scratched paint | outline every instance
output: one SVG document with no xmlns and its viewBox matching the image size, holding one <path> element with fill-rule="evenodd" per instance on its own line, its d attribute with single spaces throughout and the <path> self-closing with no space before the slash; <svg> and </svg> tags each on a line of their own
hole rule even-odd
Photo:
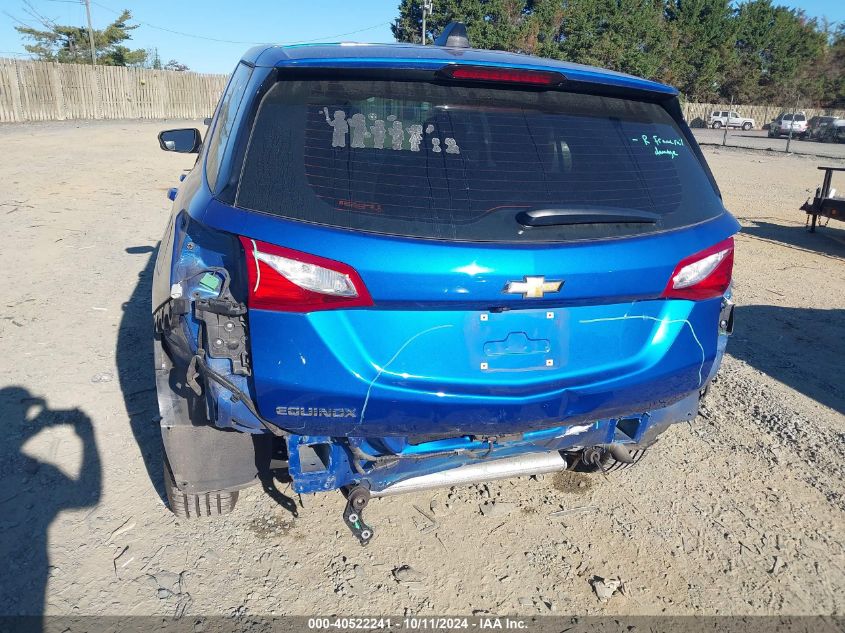
<svg viewBox="0 0 845 633">
<path fill-rule="evenodd" d="M 258 249 L 255 240 L 251 239 L 250 241 L 252 245 L 252 255 L 254 259 L 255 264 L 256 276 L 255 284 L 253 290 L 254 293 L 257 293 L 260 284 L 261 278 L 261 268 L 259 264 Z"/>
<path fill-rule="evenodd" d="M 561 435 L 557 435 L 556 438 L 561 438 L 569 436 L 576 435 L 590 431 L 593 426 L 591 423 L 587 425 L 574 425 L 566 428 L 565 432 Z"/>
<path fill-rule="evenodd" d="M 622 316 L 582 320 L 578 322 L 583 324 L 592 323 L 608 322 L 624 320 L 648 320 L 667 325 L 671 324 L 680 323 L 686 324 L 701 352 L 702 359 L 698 369 L 698 387 L 701 388 L 703 381 L 702 373 L 704 364 L 706 361 L 706 354 L 704 348 L 697 335 L 690 321 L 685 319 L 663 319 L 645 315 L 626 315 Z"/>
<path fill-rule="evenodd" d="M 453 324 L 443 324 L 445 325 L 436 326 L 420 331 L 409 338 L 403 343 L 382 368 L 374 364 L 373 365 L 377 370 L 376 375 L 369 384 L 362 406 L 358 424 L 363 424 L 366 411 L 372 389 L 381 376 L 388 368 L 410 344 L 420 337 L 427 334 L 438 330 L 452 328 Z"/>
</svg>

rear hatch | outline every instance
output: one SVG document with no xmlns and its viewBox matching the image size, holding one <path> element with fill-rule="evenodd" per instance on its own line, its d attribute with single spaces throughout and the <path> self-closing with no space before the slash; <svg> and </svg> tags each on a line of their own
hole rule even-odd
<svg viewBox="0 0 845 633">
<path fill-rule="evenodd" d="M 642 100 L 574 93 L 528 85 L 437 81 L 295 79 L 277 82 L 265 95 L 255 118 L 233 206 L 212 202 L 204 221 L 241 235 L 249 278 L 249 322 L 255 398 L 262 415 L 280 426 L 307 434 L 374 436 L 514 433 L 571 422 L 644 412 L 671 403 L 700 388 L 715 357 L 720 296 L 729 279 L 735 221 L 726 213 L 694 146 L 661 105 Z"/>
</svg>

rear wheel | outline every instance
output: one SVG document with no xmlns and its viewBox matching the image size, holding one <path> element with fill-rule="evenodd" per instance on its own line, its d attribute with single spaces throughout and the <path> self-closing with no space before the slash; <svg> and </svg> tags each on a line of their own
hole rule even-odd
<svg viewBox="0 0 845 633">
<path fill-rule="evenodd" d="M 163 475 L 169 509 L 177 516 L 183 518 L 193 518 L 205 516 L 220 516 L 228 514 L 234 510 L 238 497 L 238 491 L 231 491 L 213 492 L 201 494 L 188 494 L 179 490 L 171 470 L 165 451 L 162 451 Z"/>
<path fill-rule="evenodd" d="M 712 125 L 713 129 L 719 129 L 722 127 L 722 123 L 719 121 L 715 121 Z"/>
</svg>

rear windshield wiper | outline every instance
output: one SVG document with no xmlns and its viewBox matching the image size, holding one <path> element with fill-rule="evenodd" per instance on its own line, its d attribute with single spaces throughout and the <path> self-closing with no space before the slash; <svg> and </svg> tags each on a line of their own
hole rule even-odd
<svg viewBox="0 0 845 633">
<path fill-rule="evenodd" d="M 658 222 L 662 217 L 658 214 L 646 211 L 609 207 L 569 207 L 565 208 L 540 208 L 520 211 L 514 218 L 523 226 L 532 227 L 585 224 L 606 223 L 620 223 L 625 224 L 642 223 L 653 224 Z"/>
</svg>

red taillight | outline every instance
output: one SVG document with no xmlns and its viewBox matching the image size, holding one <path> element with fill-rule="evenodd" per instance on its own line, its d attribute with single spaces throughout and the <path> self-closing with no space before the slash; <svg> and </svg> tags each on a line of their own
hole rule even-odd
<svg viewBox="0 0 845 633">
<path fill-rule="evenodd" d="M 440 73 L 447 78 L 458 80 L 481 81 L 503 83 L 517 83 L 541 86 L 542 85 L 548 86 L 560 84 L 565 78 L 558 72 L 528 70 L 508 68 L 479 66 L 450 65 L 441 69 Z"/>
<path fill-rule="evenodd" d="M 697 300 L 708 299 L 723 295 L 727 290 L 731 282 L 734 254 L 734 238 L 729 238 L 717 244 L 684 259 L 677 265 L 671 276 L 661 297 Z"/>
<path fill-rule="evenodd" d="M 346 264 L 244 237 L 240 237 L 245 253 L 249 283 L 248 304 L 250 308 L 297 312 L 307 312 L 329 309 L 369 306 L 373 304 L 365 285 L 356 271 Z"/>
</svg>

